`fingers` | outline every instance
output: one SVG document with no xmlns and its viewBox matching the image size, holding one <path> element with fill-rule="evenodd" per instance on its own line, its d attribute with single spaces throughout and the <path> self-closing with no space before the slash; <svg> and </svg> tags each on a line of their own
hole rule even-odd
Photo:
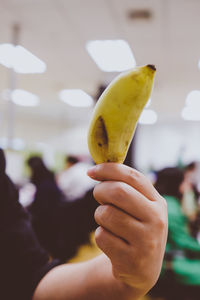
<svg viewBox="0 0 200 300">
<path fill-rule="evenodd" d="M 117 207 L 126 212 L 133 217 L 139 220 L 145 221 L 150 219 L 154 213 L 154 202 L 150 201 L 143 195 L 129 185 L 123 182 L 105 181 L 104 182 L 97 184 L 94 190 L 94 196 L 97 201 L 101 204 L 111 204 Z"/>
<path fill-rule="evenodd" d="M 99 181 L 122 181 L 133 187 L 138 191 L 140 192 L 150 200 L 155 201 L 160 199 L 160 195 L 159 194 L 148 179 L 141 173 L 140 172 L 125 165 L 116 163 L 105 163 L 97 165 L 88 171 L 88 174 L 90 177 Z"/>
<path fill-rule="evenodd" d="M 144 231 L 144 227 L 142 223 L 132 217 L 119 209 L 111 205 L 101 205 L 96 209 L 95 214 L 95 219 L 98 224 L 115 236 L 121 239 L 127 243 L 130 244 L 135 244 L 135 240 L 138 240 L 140 236 Z"/>
<path fill-rule="evenodd" d="M 139 172 L 121 164 L 111 163 L 104 163 L 97 166 L 87 172 L 89 176 L 101 182 L 95 186 L 94 192 L 94 196 L 101 205 L 95 212 L 95 217 L 96 221 L 100 226 L 96 232 L 96 242 L 99 247 L 110 259 L 112 263 L 113 275 L 118 279 L 127 284 L 140 287 L 142 283 L 149 282 L 151 286 L 156 282 L 161 268 L 167 237 L 167 214 L 166 203 L 145 176 Z"/>
<path fill-rule="evenodd" d="M 124 255 L 125 249 L 128 249 L 128 245 L 126 243 L 116 236 L 112 234 L 104 228 L 100 226 L 101 227 L 98 227 L 95 233 L 95 239 L 98 246 L 111 260 L 112 261 L 118 261 L 121 256 Z"/>
</svg>

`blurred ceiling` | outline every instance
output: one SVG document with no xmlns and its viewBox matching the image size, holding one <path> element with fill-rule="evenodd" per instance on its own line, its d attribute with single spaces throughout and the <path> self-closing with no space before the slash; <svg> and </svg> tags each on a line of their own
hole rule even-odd
<svg viewBox="0 0 200 300">
<path fill-rule="evenodd" d="M 199 37 L 200 19 L 200 1 L 194 0 L 100 0 L 0 0 L 0 43 L 12 42 L 12 24 L 19 23 L 21 30 L 19 43 L 46 62 L 47 70 L 44 74 L 36 75 L 17 75 L 17 87 L 39 95 L 41 102 L 40 107 L 30 108 L 15 107 L 15 134 L 20 137 L 36 140 L 40 133 L 40 139 L 48 139 L 62 132 L 67 128 L 73 128 L 79 125 L 83 127 L 87 125 L 92 109 L 83 109 L 71 108 L 59 100 L 58 93 L 61 89 L 70 88 L 81 88 L 92 96 L 96 95 L 99 85 L 109 82 L 116 74 L 105 73 L 99 70 L 86 51 L 85 45 L 88 40 L 103 39 L 126 39 L 131 47 L 138 65 L 155 64 L 157 68 L 157 74 L 154 92 L 152 98 L 152 107 L 158 114 L 159 122 L 172 120 L 181 121 L 180 112 L 184 105 L 187 94 L 194 89 L 200 89 L 200 71 L 197 66 L 200 58 L 200 41 Z M 0 103 L 1 122 L 0 127 L 0 134 L 6 134 L 7 103 L 1 96 Z M 9 87 L 9 70 L 0 65 L 0 93 Z M 29 133 L 34 128 L 33 132 Z"/>
</svg>

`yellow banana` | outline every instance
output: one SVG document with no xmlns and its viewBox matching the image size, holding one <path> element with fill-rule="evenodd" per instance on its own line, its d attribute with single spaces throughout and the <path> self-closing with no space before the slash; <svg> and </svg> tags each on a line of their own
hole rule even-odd
<svg viewBox="0 0 200 300">
<path fill-rule="evenodd" d="M 153 85 L 154 77 L 156 69 L 154 65 L 145 65 L 147 66 L 137 67 L 130 71 L 121 74 L 113 80 L 100 97 L 95 107 L 88 131 L 88 148 L 93 159 L 96 163 L 113 162 L 123 163 L 124 161 L 129 147 L 140 115 L 146 103 L 150 97 Z"/>
</svg>

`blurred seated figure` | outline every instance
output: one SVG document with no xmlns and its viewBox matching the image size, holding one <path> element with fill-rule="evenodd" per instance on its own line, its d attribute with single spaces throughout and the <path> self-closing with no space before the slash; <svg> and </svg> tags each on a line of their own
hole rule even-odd
<svg viewBox="0 0 200 300">
<path fill-rule="evenodd" d="M 0 276 L 1 280 L 0 287 L 0 299 L 5 300 L 31 300 L 36 287 L 42 278 L 54 267 L 61 263 L 57 260 L 51 261 L 48 254 L 40 245 L 32 228 L 30 219 L 28 214 L 18 201 L 18 192 L 15 186 L 5 172 L 5 158 L 2 150 L 0 148 L 0 190 L 1 194 L 0 209 Z"/>
<path fill-rule="evenodd" d="M 28 209 L 32 216 L 32 223 L 39 240 L 44 248 L 47 249 L 51 256 L 59 259 L 65 261 L 74 256 L 77 250 L 80 245 L 89 241 L 89 235 L 97 226 L 94 220 L 94 212 L 98 205 L 94 199 L 92 190 L 87 191 L 82 198 L 77 198 L 72 202 L 66 201 L 67 199 L 57 185 L 54 174 L 46 167 L 43 161 L 40 157 L 36 156 L 28 159 L 28 164 L 32 172 L 31 181 L 36 187 L 36 191 L 33 203 Z"/>
<path fill-rule="evenodd" d="M 91 166 L 90 164 L 83 162 L 79 161 L 79 159 L 75 156 L 70 155 L 66 157 L 66 164 L 65 168 L 61 173 L 57 175 L 57 183 L 59 187 L 63 192 L 65 194 L 66 198 L 68 201 L 72 201 L 77 199 L 83 197 L 86 192 L 91 189 L 95 187 L 95 181 L 88 177 L 87 175 L 87 171 Z"/>
<path fill-rule="evenodd" d="M 181 203 L 183 195 L 188 186 L 187 182 L 184 176 L 184 171 L 177 168 L 165 168 L 157 173 L 157 179 L 155 183 L 155 187 L 160 194 L 166 199 L 168 207 L 168 238 L 163 266 L 162 274 L 156 286 L 152 289 L 151 294 L 163 297 L 164 299 L 175 300 L 181 299 L 182 300 L 197 300 L 200 296 L 200 246 L 196 239 L 191 236 L 189 230 L 189 221 L 182 211 Z"/>
</svg>

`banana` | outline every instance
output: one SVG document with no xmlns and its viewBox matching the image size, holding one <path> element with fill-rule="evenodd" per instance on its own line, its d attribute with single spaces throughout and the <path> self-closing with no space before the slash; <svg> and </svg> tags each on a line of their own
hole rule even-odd
<svg viewBox="0 0 200 300">
<path fill-rule="evenodd" d="M 105 162 L 113 162 L 122 163 L 125 159 L 127 152 L 134 134 L 138 119 L 145 105 L 150 97 L 153 86 L 154 77 L 156 69 L 154 65 L 147 65 L 145 66 L 137 67 L 130 71 L 121 74 L 112 81 L 100 97 L 94 109 L 91 121 L 90 122 L 88 134 L 88 148 L 93 159 L 97 164 Z"/>
</svg>

